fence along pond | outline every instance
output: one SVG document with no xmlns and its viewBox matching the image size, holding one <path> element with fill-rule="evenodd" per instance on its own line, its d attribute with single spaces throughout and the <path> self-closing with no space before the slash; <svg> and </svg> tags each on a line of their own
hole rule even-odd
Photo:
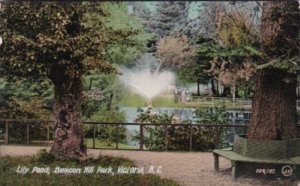
<svg viewBox="0 0 300 186">
<path fill-rule="evenodd" d="M 242 135 L 246 134 L 248 125 L 232 124 L 162 124 L 160 123 L 156 124 L 134 123 L 114 123 L 92 122 L 83 122 L 84 127 L 89 126 L 89 128 L 92 132 L 91 136 L 87 137 L 92 141 L 88 148 L 97 149 L 106 149 L 129 150 L 153 150 L 150 148 L 145 147 L 149 139 L 149 129 L 155 129 L 160 131 L 162 139 L 159 141 L 163 147 L 155 150 L 172 151 L 172 150 L 179 151 L 210 151 L 218 148 L 231 146 L 233 141 L 233 137 L 235 134 Z M 15 119 L 0 119 L 0 143 L 5 144 L 41 145 L 51 145 L 53 141 L 54 127 L 54 121 L 25 119 L 21 120 Z M 137 132 L 136 138 L 138 141 L 138 147 L 129 148 L 124 146 L 120 137 L 120 128 L 127 126 L 136 126 L 140 129 Z M 110 127 L 114 133 L 114 139 L 112 140 L 115 145 L 114 147 L 97 147 L 96 142 L 98 141 L 96 134 L 97 127 Z M 178 146 L 176 136 L 171 136 L 170 131 L 181 131 L 186 130 L 185 139 L 181 141 L 183 149 L 174 149 L 174 145 Z M 211 142 L 210 148 L 204 149 L 198 148 L 197 146 L 199 142 L 199 135 L 195 137 L 195 133 L 202 131 L 203 139 L 208 138 Z M 300 134 L 300 125 L 297 125 L 298 135 Z"/>
</svg>

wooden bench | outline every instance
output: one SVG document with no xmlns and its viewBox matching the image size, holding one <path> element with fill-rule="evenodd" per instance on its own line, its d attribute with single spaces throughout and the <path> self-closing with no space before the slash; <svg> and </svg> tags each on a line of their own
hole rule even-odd
<svg viewBox="0 0 300 186">
<path fill-rule="evenodd" d="M 219 169 L 219 156 L 220 156 L 231 161 L 232 168 L 232 172 L 231 173 L 234 179 L 235 178 L 239 175 L 238 174 L 237 170 L 240 164 L 244 163 L 263 164 L 282 165 L 295 165 L 295 162 L 300 162 L 300 156 L 288 159 L 265 159 L 253 158 L 241 155 L 229 149 L 222 149 L 220 150 L 215 150 L 213 151 L 214 161 L 214 167 L 215 171 L 218 171 Z M 296 163 L 296 165 L 300 165 L 300 163 Z"/>
</svg>

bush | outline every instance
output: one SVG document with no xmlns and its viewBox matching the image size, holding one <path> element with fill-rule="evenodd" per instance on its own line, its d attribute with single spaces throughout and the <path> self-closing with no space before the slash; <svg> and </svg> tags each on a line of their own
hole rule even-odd
<svg viewBox="0 0 300 186">
<path fill-rule="evenodd" d="M 12 122 L 9 123 L 9 143 L 22 144 L 26 143 L 27 139 L 26 135 L 27 127 L 27 123 L 21 120 L 20 121 L 16 121 Z M 29 142 L 36 140 L 41 141 L 46 141 L 47 139 L 47 124 L 48 123 L 44 122 L 37 123 L 31 122 L 28 123 L 29 127 Z M 50 123 L 49 127 L 50 127 L 49 133 L 50 141 L 53 137 L 53 133 L 54 133 L 53 127 L 54 123 Z M 2 134 L 4 138 L 5 132 L 4 124 L 0 123 L 2 128 L 1 128 L 3 132 L 2 133 Z"/>
<path fill-rule="evenodd" d="M 150 150 L 166 150 L 166 143 L 168 146 L 168 150 L 181 151 L 188 151 L 190 148 L 190 131 L 192 131 L 192 150 L 199 151 L 207 151 L 215 148 L 214 139 L 214 131 L 209 128 L 199 127 L 179 126 L 171 126 L 167 127 L 167 142 L 165 136 L 165 127 L 154 126 L 156 127 L 146 127 L 146 130 L 149 134 L 149 136 L 145 137 L 144 142 L 146 147 Z"/>
<path fill-rule="evenodd" d="M 181 151 L 186 151 L 190 150 L 190 134 L 192 134 L 192 150 L 199 151 L 207 151 L 211 150 L 215 148 L 215 137 L 217 132 L 215 128 L 211 127 L 200 126 L 178 126 L 174 125 L 168 126 L 156 125 L 158 126 L 144 126 L 145 130 L 144 143 L 147 149 L 152 150 L 158 150 L 156 151 L 166 150 L 166 146 L 168 146 L 168 150 Z M 225 108 L 221 107 L 222 108 L 218 108 L 203 110 L 195 110 L 195 121 L 199 124 L 227 124 L 227 120 L 225 116 Z M 136 121 L 140 123 L 168 124 L 177 123 L 174 116 L 169 116 L 165 114 L 161 114 L 153 113 L 149 110 L 146 111 L 140 110 L 140 114 L 137 118 Z M 222 145 L 228 132 L 228 130 L 222 127 L 221 131 L 221 143 Z M 180 122 L 183 123 L 189 124 L 193 122 L 188 120 Z M 134 140 L 139 141 L 139 134 L 135 135 Z M 166 135 L 168 136 L 166 141 Z"/>
<path fill-rule="evenodd" d="M 96 125 L 95 128 L 95 135 L 99 140 L 106 141 L 109 146 L 113 143 L 111 142 L 116 142 L 116 141 L 118 137 L 118 142 L 125 143 L 126 143 L 126 136 L 127 130 L 125 126 L 118 126 L 118 134 L 116 130 L 116 125 Z M 93 121 L 101 122 L 114 123 L 121 123 L 125 122 L 125 114 L 122 112 L 115 111 L 111 110 L 100 110 L 100 111 L 96 113 L 92 116 L 90 120 Z M 84 129 L 86 139 L 87 138 L 92 138 L 93 136 L 93 126 L 86 126 L 85 124 Z"/>
<path fill-rule="evenodd" d="M 37 157 L 37 161 L 45 164 L 49 164 L 53 162 L 54 160 L 55 162 L 55 157 L 49 153 L 48 154 L 47 150 L 43 149 L 39 151 L 36 157 Z"/>
</svg>

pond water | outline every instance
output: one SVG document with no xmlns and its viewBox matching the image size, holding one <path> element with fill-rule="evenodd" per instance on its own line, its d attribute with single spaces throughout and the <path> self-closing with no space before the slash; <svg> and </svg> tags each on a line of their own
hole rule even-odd
<svg viewBox="0 0 300 186">
<path fill-rule="evenodd" d="M 161 107 L 157 108 L 151 108 L 154 113 L 162 114 L 166 114 L 170 116 L 173 115 L 177 117 L 181 120 L 186 120 L 188 119 L 193 120 L 195 108 L 172 108 Z M 231 110 L 226 110 L 226 116 L 233 122 L 231 123 L 246 124 L 248 123 L 250 118 L 251 118 L 251 111 L 247 110 L 237 110 L 229 109 Z M 135 122 L 134 121 L 137 117 L 139 115 L 138 108 L 134 107 L 124 107 L 120 109 L 122 110 L 121 111 L 125 112 L 126 118 L 126 122 L 131 123 Z M 203 108 L 204 111 L 207 108 Z M 143 109 L 146 110 L 146 108 Z"/>
</svg>

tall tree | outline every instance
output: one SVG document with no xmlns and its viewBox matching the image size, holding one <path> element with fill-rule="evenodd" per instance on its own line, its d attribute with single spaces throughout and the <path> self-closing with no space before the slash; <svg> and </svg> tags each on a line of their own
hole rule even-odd
<svg viewBox="0 0 300 186">
<path fill-rule="evenodd" d="M 51 80 L 54 86 L 55 104 L 54 108 L 55 126 L 55 142 L 50 152 L 58 159 L 86 159 L 86 149 L 83 143 L 81 112 L 82 97 L 82 80 L 84 73 L 92 70 L 96 70 L 107 73 L 116 71 L 111 64 L 107 63 L 107 51 L 110 46 L 115 44 L 130 43 L 130 36 L 137 34 L 137 31 L 133 29 L 109 29 L 100 18 L 110 16 L 103 9 L 103 3 L 90 3 L 84 2 L 80 3 L 36 2 L 24 2 L 20 3 L 7 3 L 2 5 L 0 13 L 0 34 L 3 38 L 3 44 L 0 48 L 0 68 L 5 69 L 6 75 L 20 76 L 33 78 L 40 77 L 46 77 Z"/>
<path fill-rule="evenodd" d="M 297 46 L 297 37 L 299 33 L 299 27 L 300 21 L 298 3 L 295 1 L 267 1 L 269 2 L 264 2 L 263 7 L 261 31 L 261 50 L 264 56 L 264 60 L 257 71 L 256 78 L 255 93 L 252 108 L 253 110 L 252 119 L 249 130 L 248 137 L 250 139 L 275 140 L 281 140 L 294 138 L 297 136 L 296 123 L 296 82 L 297 84 L 296 74 L 299 69 L 299 49 Z"/>
<path fill-rule="evenodd" d="M 159 41 L 157 45 L 156 56 L 160 61 L 161 63 L 161 67 L 176 70 L 188 63 L 189 60 L 193 57 L 195 53 L 195 49 L 194 48 L 189 42 L 187 37 L 185 36 L 176 37 L 172 36 L 168 36 L 163 38 Z"/>
<path fill-rule="evenodd" d="M 185 29 L 187 22 L 188 15 L 187 2 L 181 1 L 183 2 L 164 1 L 166 2 L 156 2 L 154 5 L 153 10 L 150 10 L 149 7 L 145 7 L 146 3 L 141 4 L 135 2 L 130 4 L 134 7 L 133 12 L 144 20 L 145 25 L 148 31 L 152 33 L 155 33 L 158 38 L 161 38 L 165 36 L 169 36 L 171 34 L 177 33 Z"/>
</svg>

